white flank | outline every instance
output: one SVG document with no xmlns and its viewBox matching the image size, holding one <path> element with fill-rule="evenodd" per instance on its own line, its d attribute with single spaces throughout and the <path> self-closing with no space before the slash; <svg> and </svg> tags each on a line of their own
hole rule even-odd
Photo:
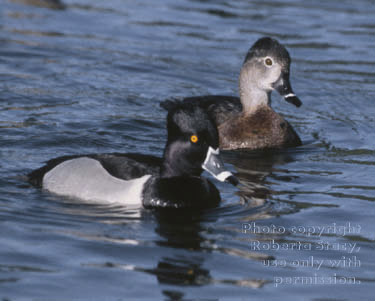
<svg viewBox="0 0 375 301">
<path fill-rule="evenodd" d="M 57 194 L 80 199 L 92 203 L 105 203 L 103 204 L 117 203 L 125 205 L 142 205 L 142 195 L 143 185 L 152 176 L 148 175 L 132 180 L 123 180 L 110 175 L 97 160 L 85 157 L 65 161 L 58 165 L 47 173 L 45 175 L 43 179 L 43 188 L 49 191 Z"/>
</svg>

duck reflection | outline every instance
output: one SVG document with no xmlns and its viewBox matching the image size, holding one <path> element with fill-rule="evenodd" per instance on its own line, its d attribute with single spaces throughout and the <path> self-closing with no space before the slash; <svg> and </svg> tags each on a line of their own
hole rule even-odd
<svg viewBox="0 0 375 301">
<path fill-rule="evenodd" d="M 162 239 L 157 242 L 157 245 L 173 249 L 179 249 L 179 252 L 167 252 L 168 255 L 160 258 L 156 267 L 147 271 L 149 273 L 155 275 L 160 284 L 180 286 L 199 286 L 211 283 L 212 277 L 209 270 L 203 267 L 205 259 L 204 253 L 200 252 L 193 256 L 191 251 L 198 251 L 204 248 L 210 253 L 210 249 L 204 246 L 207 239 L 203 237 L 202 233 L 204 230 L 200 222 L 202 218 L 202 213 L 182 212 L 176 210 L 175 212 L 158 211 L 155 215 L 157 218 L 158 224 L 155 231 Z M 176 287 L 172 290 L 165 289 L 161 292 L 170 300 L 182 300 L 185 294 Z"/>
<path fill-rule="evenodd" d="M 207 256 L 211 257 L 210 253 L 217 252 L 244 257 L 250 259 L 260 260 L 259 255 L 248 251 L 241 251 L 230 248 L 220 247 L 219 242 L 214 239 L 208 237 L 209 231 L 205 225 L 207 222 L 214 225 L 220 215 L 215 216 L 212 212 L 180 212 L 180 209 L 173 212 L 160 211 L 155 213 L 158 222 L 155 231 L 162 239 L 156 242 L 157 245 L 168 248 L 167 255 L 160 258 L 156 267 L 145 272 L 155 275 L 160 284 L 180 286 L 200 286 L 217 283 L 223 283 L 242 286 L 259 287 L 263 285 L 265 281 L 253 279 L 230 280 L 226 279 L 215 279 L 211 274 L 210 270 L 205 267 L 205 261 Z M 174 300 L 180 300 L 185 294 L 175 289 L 173 290 L 162 290 L 165 296 Z"/>
<path fill-rule="evenodd" d="M 232 164 L 237 172 L 236 174 L 242 185 L 237 186 L 240 190 L 238 193 L 243 203 L 250 203 L 249 205 L 253 207 L 255 206 L 264 205 L 268 199 L 272 196 L 273 192 L 272 190 L 268 188 L 270 181 L 270 177 L 275 178 L 279 178 L 273 173 L 276 169 L 275 166 L 279 166 L 287 164 L 294 161 L 294 150 L 281 149 L 279 150 L 275 150 L 267 150 L 251 151 L 247 152 L 243 151 L 236 151 L 222 152 L 223 160 L 227 163 Z M 292 181 L 293 177 L 283 177 L 283 181 Z"/>
<path fill-rule="evenodd" d="M 11 2 L 20 3 L 28 5 L 53 9 L 62 10 L 60 9 L 64 9 L 67 7 L 59 0 L 11 0 Z"/>
<path fill-rule="evenodd" d="M 161 246 L 166 246 L 176 248 L 182 248 L 192 250 L 201 250 L 203 246 L 202 245 L 207 239 L 202 236 L 203 229 L 201 222 L 204 218 L 204 211 L 196 212 L 189 210 L 183 212 L 179 212 L 182 210 L 160 210 L 154 213 L 158 221 L 158 225 L 155 230 L 155 232 L 165 239 L 158 242 L 157 244 Z M 212 217 L 210 221 L 215 222 L 216 218 Z"/>
</svg>

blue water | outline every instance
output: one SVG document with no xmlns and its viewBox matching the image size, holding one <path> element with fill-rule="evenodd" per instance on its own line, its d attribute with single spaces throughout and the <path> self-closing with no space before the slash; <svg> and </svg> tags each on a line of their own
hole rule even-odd
<svg viewBox="0 0 375 301">
<path fill-rule="evenodd" d="M 147 299 L 162 300 L 372 300 L 375 280 L 374 248 L 375 154 L 375 58 L 375 2 L 370 0 L 345 1 L 339 0 L 323 1 L 275 0 L 263 1 L 143 0 L 139 1 L 115 0 L 102 1 L 64 0 L 65 8 L 46 6 L 47 1 L 1 0 L 0 7 L 0 296 L 3 300 L 71 300 L 77 298 L 117 300 Z M 166 142 L 165 112 L 159 108 L 159 102 L 169 97 L 215 94 L 237 95 L 238 74 L 245 54 L 253 42 L 263 35 L 275 37 L 287 47 L 292 57 L 291 78 L 293 88 L 304 104 L 298 110 L 273 93 L 273 107 L 286 117 L 303 139 L 303 147 L 269 152 L 227 152 L 224 159 L 243 184 L 237 188 L 215 182 L 224 200 L 220 207 L 199 215 L 166 219 L 146 210 L 83 204 L 51 195 L 28 185 L 24 176 L 50 158 L 70 154 L 116 152 L 138 152 L 160 156 Z"/>
</svg>

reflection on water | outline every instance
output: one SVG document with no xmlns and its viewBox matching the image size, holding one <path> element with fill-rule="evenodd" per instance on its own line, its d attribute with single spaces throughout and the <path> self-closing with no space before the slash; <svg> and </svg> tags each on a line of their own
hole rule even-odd
<svg viewBox="0 0 375 301">
<path fill-rule="evenodd" d="M 2 173 L 0 180 L 0 289 L 3 299 L 51 298 L 51 292 L 63 299 L 84 297 L 109 298 L 113 297 L 171 299 L 270 299 L 343 300 L 372 298 L 375 278 L 372 261 L 375 227 L 373 222 L 375 142 L 374 135 L 374 61 L 373 57 L 375 26 L 373 18 L 375 8 L 371 0 L 309 2 L 276 0 L 264 1 L 167 1 L 5 0 L 0 3 L 0 166 Z M 159 102 L 167 98 L 211 94 L 236 95 L 238 75 L 244 54 L 252 43 L 263 35 L 275 37 L 287 46 L 293 61 L 291 75 L 295 91 L 305 101 L 300 110 L 292 107 L 273 94 L 273 107 L 291 123 L 303 140 L 303 146 L 295 149 L 249 152 L 224 152 L 224 160 L 242 183 L 236 188 L 216 182 L 224 200 L 220 207 L 205 212 L 165 214 L 132 208 L 87 205 L 52 196 L 27 185 L 23 176 L 52 157 L 70 154 L 120 152 L 138 152 L 161 156 L 165 140 L 165 112 L 159 108 Z M 338 232 L 314 233 L 320 227 L 343 226 L 349 223 L 361 230 L 343 235 Z M 323 280 L 355 277 L 361 284 L 297 283 L 311 278 Z M 253 223 L 265 231 L 242 230 Z M 281 233 L 268 231 L 272 226 L 286 230 Z"/>
<path fill-rule="evenodd" d="M 65 9 L 65 5 L 59 0 L 11 0 L 12 2 L 17 3 L 25 4 L 29 5 L 33 5 L 39 7 L 43 7 L 53 9 Z"/>
<path fill-rule="evenodd" d="M 203 223 L 207 219 L 213 222 L 212 217 L 205 217 L 205 212 L 201 217 L 188 214 L 182 214 L 177 211 L 178 216 L 163 212 L 156 213 L 156 225 L 155 232 L 161 237 L 154 243 L 158 246 L 169 249 L 170 248 L 182 250 L 182 254 L 157 254 L 158 260 L 156 265 L 149 268 L 130 264 L 108 262 L 100 264 L 89 263 L 84 265 L 89 267 L 112 268 L 154 275 L 160 285 L 172 285 L 176 287 L 172 290 L 168 289 L 163 290 L 163 294 L 168 297 L 182 297 L 186 294 L 179 287 L 200 286 L 220 284 L 243 287 L 258 288 L 262 287 L 267 281 L 258 278 L 232 279 L 218 278 L 212 275 L 210 268 L 206 267 L 206 260 L 211 253 L 221 253 L 228 256 L 238 256 L 242 258 L 257 260 L 259 261 L 273 259 L 270 256 L 233 248 L 219 247 L 215 239 L 207 239 L 205 234 L 207 230 Z M 148 244 L 144 241 L 130 241 L 127 239 L 111 238 L 107 236 L 101 238 L 84 236 L 77 234 L 87 239 L 98 239 L 104 241 L 109 241 L 116 244 L 124 244 L 137 245 Z"/>
<path fill-rule="evenodd" d="M 240 180 L 241 184 L 240 189 L 240 194 L 246 199 L 251 201 L 254 199 L 263 200 L 264 204 L 269 198 L 272 193 L 268 187 L 267 183 L 269 177 L 274 170 L 274 165 L 280 167 L 294 161 L 293 158 L 293 153 L 287 151 L 273 150 L 269 150 L 263 151 L 246 152 L 242 151 L 228 152 L 225 157 L 226 162 L 233 164 L 237 172 L 236 175 Z M 283 181 L 290 182 L 294 181 L 293 177 L 283 176 Z"/>
</svg>

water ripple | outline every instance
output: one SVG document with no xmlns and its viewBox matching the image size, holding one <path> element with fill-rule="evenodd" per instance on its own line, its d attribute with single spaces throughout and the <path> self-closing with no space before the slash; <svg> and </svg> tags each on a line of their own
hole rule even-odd
<svg viewBox="0 0 375 301">
<path fill-rule="evenodd" d="M 1 293 L 6 299 L 51 299 L 51 291 L 62 299 L 121 296 L 166 299 L 228 298 L 247 299 L 250 293 L 254 299 L 349 299 L 356 293 L 356 298 L 372 299 L 375 274 L 371 271 L 375 230 L 373 220 L 375 146 L 374 89 L 374 8 L 372 0 L 303 2 L 294 0 L 240 1 L 173 0 L 106 1 L 66 0 L 63 4 L 58 1 L 4 0 L 1 5 L 0 20 L 0 82 L 0 165 L 3 175 L 0 179 L 0 222 L 2 231 L 0 249 Z M 71 154 L 122 152 L 134 152 L 162 155 L 166 137 L 165 120 L 166 112 L 159 108 L 159 101 L 170 97 L 215 94 L 237 95 L 237 81 L 243 58 L 251 44 L 263 35 L 275 37 L 285 44 L 292 58 L 291 84 L 303 102 L 302 108 L 293 108 L 273 92 L 273 107 L 289 121 L 302 138 L 304 145 L 293 149 L 247 152 L 223 152 L 227 166 L 240 180 L 241 184 L 235 188 L 210 178 L 220 191 L 223 201 L 218 208 L 190 216 L 182 213 L 171 217 L 163 217 L 149 210 L 116 206 L 95 206 L 56 196 L 29 186 L 24 175 L 52 157 Z M 358 243 L 361 268 L 331 268 L 327 260 L 317 272 L 313 267 L 266 267 L 264 260 L 302 261 L 311 257 L 336 260 L 349 255 L 339 251 L 255 250 L 250 248 L 257 242 L 268 243 L 273 240 L 290 244 L 299 242 L 316 247 L 319 240 L 329 243 Z M 286 285 L 275 288 L 274 278 L 333 274 L 354 275 L 364 283 L 354 288 L 347 285 L 294 286 Z M 322 236 L 292 233 L 291 227 L 316 227 L 333 224 L 344 225 L 349 222 L 361 226 L 361 232 L 343 237 L 334 233 Z M 284 235 L 243 233 L 243 224 L 254 223 L 267 227 L 274 225 L 286 228 Z M 49 3 L 64 5 L 64 9 L 50 9 Z"/>
</svg>

